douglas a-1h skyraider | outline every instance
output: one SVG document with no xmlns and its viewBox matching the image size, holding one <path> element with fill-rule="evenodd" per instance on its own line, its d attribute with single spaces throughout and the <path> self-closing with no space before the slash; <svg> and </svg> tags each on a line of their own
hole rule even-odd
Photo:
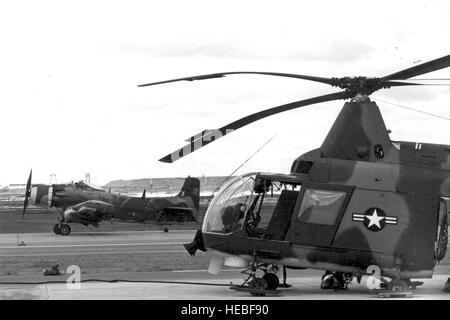
<svg viewBox="0 0 450 320">
<path fill-rule="evenodd" d="M 49 185 L 41 184 L 31 185 L 32 172 L 30 172 L 26 190 L 23 212 L 24 216 L 28 204 L 56 209 L 58 222 L 53 228 L 54 234 L 69 235 L 71 231 L 69 223 L 78 223 L 86 226 L 91 225 L 97 227 L 102 220 L 113 220 L 142 223 L 151 222 L 162 225 L 173 223 L 195 222 L 198 218 L 200 182 L 197 178 L 186 178 L 180 192 L 176 196 L 168 197 L 157 197 L 147 198 L 145 189 L 141 197 L 128 196 L 111 193 L 83 181 L 66 184 L 57 184 Z M 164 231 L 169 230 L 165 226 Z"/>
</svg>

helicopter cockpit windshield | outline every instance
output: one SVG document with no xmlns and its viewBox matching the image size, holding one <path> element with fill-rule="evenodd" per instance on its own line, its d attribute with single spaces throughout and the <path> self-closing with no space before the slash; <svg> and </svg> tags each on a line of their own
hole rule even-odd
<svg viewBox="0 0 450 320">
<path fill-rule="evenodd" d="M 227 183 L 213 199 L 205 215 L 202 228 L 203 232 L 217 233 L 226 234 L 234 232 L 242 229 L 245 213 L 252 202 L 252 198 L 254 197 L 255 173 L 245 174 L 234 178 Z"/>
</svg>

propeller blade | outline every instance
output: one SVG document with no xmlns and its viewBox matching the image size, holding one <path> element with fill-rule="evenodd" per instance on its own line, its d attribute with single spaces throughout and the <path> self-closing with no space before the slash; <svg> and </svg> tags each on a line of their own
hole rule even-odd
<svg viewBox="0 0 450 320">
<path fill-rule="evenodd" d="M 22 216 L 24 217 L 26 210 L 28 206 L 29 198 L 31 194 L 31 186 L 32 174 L 32 170 L 31 168 L 30 173 L 27 182 L 25 194 L 25 197 L 23 210 L 23 214 Z"/>
<path fill-rule="evenodd" d="M 448 55 L 443 57 L 429 61 L 425 63 L 397 72 L 387 76 L 383 77 L 382 80 L 403 80 L 408 79 L 412 77 L 424 74 L 441 69 L 445 68 L 450 66 L 450 55 Z"/>
<path fill-rule="evenodd" d="M 202 80 L 225 77 L 226 75 L 243 74 L 255 74 L 262 75 L 277 76 L 293 78 L 306 80 L 318 82 L 327 84 L 332 85 L 336 85 L 336 81 L 334 79 L 304 75 L 284 73 L 265 72 L 243 71 L 238 71 L 236 72 L 230 72 L 207 74 L 203 75 L 186 77 L 168 80 L 150 83 L 138 85 L 138 87 L 142 87 L 162 84 L 175 82 L 182 81 L 191 81 Z"/>
<path fill-rule="evenodd" d="M 342 99 L 346 99 L 351 97 L 348 93 L 342 91 L 299 101 L 275 107 L 258 112 L 237 120 L 222 127 L 222 128 L 212 131 L 206 131 L 206 134 L 202 136 L 194 136 L 189 144 L 185 145 L 184 147 L 173 152 L 160 159 L 161 162 L 171 163 L 222 137 L 236 130 L 254 122 L 273 115 L 279 113 L 305 106 L 318 103 Z"/>
</svg>

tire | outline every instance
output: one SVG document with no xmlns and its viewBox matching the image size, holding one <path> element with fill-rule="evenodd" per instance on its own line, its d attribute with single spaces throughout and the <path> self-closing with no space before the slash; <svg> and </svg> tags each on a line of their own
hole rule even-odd
<svg viewBox="0 0 450 320">
<path fill-rule="evenodd" d="M 58 235 L 62 234 L 61 233 L 60 226 L 59 224 L 55 224 L 53 228 L 53 232 Z"/>
<path fill-rule="evenodd" d="M 164 233 L 166 233 L 170 230 L 166 227 L 164 227 L 163 230 Z"/>
<path fill-rule="evenodd" d="M 61 224 L 60 229 L 60 234 L 66 236 L 70 234 L 71 233 L 71 229 L 69 225 L 67 224 Z"/>
<path fill-rule="evenodd" d="M 268 288 L 268 284 L 266 280 L 261 278 L 256 278 L 250 282 L 250 288 L 260 290 L 267 290 Z M 266 294 L 262 292 L 251 292 L 251 295 L 256 296 L 265 296 Z"/>
<path fill-rule="evenodd" d="M 387 291 L 394 292 L 408 291 L 408 283 L 405 281 L 401 279 L 393 279 L 387 286 Z"/>
<path fill-rule="evenodd" d="M 447 249 L 448 243 L 448 228 L 447 217 L 445 217 L 445 219 L 442 224 L 442 234 L 441 234 L 439 239 L 438 240 L 438 245 L 436 257 L 437 260 L 440 261 L 445 257 Z"/>
<path fill-rule="evenodd" d="M 267 289 L 270 290 L 276 290 L 279 286 L 280 282 L 278 276 L 273 273 L 267 273 L 261 278 L 267 281 L 268 285 Z"/>
</svg>

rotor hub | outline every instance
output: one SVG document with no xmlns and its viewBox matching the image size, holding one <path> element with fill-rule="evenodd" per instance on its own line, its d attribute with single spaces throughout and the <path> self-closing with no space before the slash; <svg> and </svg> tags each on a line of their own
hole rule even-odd
<svg viewBox="0 0 450 320">
<path fill-rule="evenodd" d="M 390 87 L 380 78 L 355 77 L 344 77 L 340 78 L 332 78 L 334 83 L 336 83 L 332 85 L 343 89 L 352 96 L 361 95 L 367 96 L 380 89 Z"/>
<path fill-rule="evenodd" d="M 359 93 L 352 97 L 351 102 L 360 103 L 367 103 L 371 101 L 368 95 L 359 94 Z"/>
</svg>

